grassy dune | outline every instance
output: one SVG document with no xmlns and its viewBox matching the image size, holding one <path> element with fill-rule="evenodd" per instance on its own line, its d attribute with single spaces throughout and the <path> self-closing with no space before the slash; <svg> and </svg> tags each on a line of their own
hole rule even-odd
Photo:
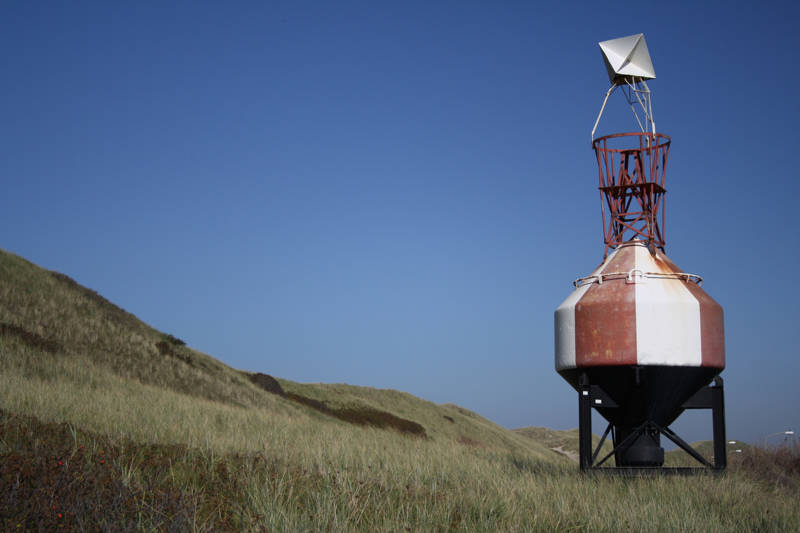
<svg viewBox="0 0 800 533">
<path fill-rule="evenodd" d="M 0 527 L 4 530 L 73 530 L 286 531 L 620 531 L 749 531 L 800 530 L 800 520 L 795 508 L 800 489 L 797 454 L 785 456 L 777 473 L 753 461 L 721 477 L 615 479 L 579 475 L 573 461 L 550 449 L 560 445 L 545 435 L 509 431 L 461 407 L 431 403 L 402 392 L 336 384 L 302 384 L 236 370 L 151 327 L 65 276 L 44 270 L 14 255 L 0 251 Z"/>
</svg>

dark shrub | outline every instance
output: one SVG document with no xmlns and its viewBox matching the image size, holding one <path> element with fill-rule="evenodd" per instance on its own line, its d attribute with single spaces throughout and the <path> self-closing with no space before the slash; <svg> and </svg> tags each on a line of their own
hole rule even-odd
<svg viewBox="0 0 800 533">
<path fill-rule="evenodd" d="M 286 398 L 286 394 L 277 380 L 273 377 L 269 375 L 261 373 L 249 374 L 249 379 L 255 384 L 266 391 Z"/>
<path fill-rule="evenodd" d="M 54 353 L 62 350 L 61 346 L 56 342 L 52 340 L 46 339 L 39 335 L 28 331 L 21 327 L 5 323 L 0 323 L 0 336 L 9 337 L 14 337 L 20 340 L 25 344 L 31 347 L 43 350 L 50 353 Z"/>
</svg>

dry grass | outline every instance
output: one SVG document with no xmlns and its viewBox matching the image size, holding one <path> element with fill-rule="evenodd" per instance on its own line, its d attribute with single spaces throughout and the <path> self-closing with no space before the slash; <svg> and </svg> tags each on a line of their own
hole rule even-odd
<svg viewBox="0 0 800 533">
<path fill-rule="evenodd" d="M 794 509 L 797 491 L 742 474 L 714 477 L 618 479 L 581 476 L 573 469 L 503 452 L 410 439 L 396 433 L 351 427 L 358 437 L 342 445 L 320 446 L 322 433 L 299 445 L 295 455 L 274 447 L 251 453 L 216 453 L 213 449 L 139 442 L 82 431 L 66 424 L 42 423 L 35 419 L 1 413 L 0 422 L 3 444 L 0 475 L 4 481 L 0 523 L 4 529 L 53 529 L 59 525 L 79 529 L 135 530 L 402 531 L 621 531 L 791 531 L 800 525 Z"/>
<path fill-rule="evenodd" d="M 769 448 L 751 447 L 744 453 L 735 455 L 730 462 L 732 467 L 764 483 L 773 490 L 779 490 L 783 488 L 791 489 L 800 495 L 800 445 L 795 441 L 781 446 Z"/>
<path fill-rule="evenodd" d="M 146 325 L 89 290 L 12 255 L 0 252 L 0 447 L 0 529 L 73 530 L 288 531 L 740 531 L 799 531 L 797 456 L 771 450 L 721 477 L 614 479 L 578 475 L 574 464 L 548 449 L 548 444 L 504 429 L 470 411 L 451 405 L 436 405 L 402 392 L 340 385 L 300 384 L 285 380 L 267 380 L 231 368 Z M 401 427 L 421 427 L 425 432 L 405 431 Z"/>
<path fill-rule="evenodd" d="M 579 434 L 577 428 L 568 430 L 554 430 L 549 428 L 532 426 L 524 428 L 514 429 L 513 432 L 540 443 L 574 461 L 578 462 L 579 444 Z M 603 447 L 598 460 L 612 451 L 613 447 L 608 437 L 603 444 Z M 593 434 L 592 439 L 593 451 L 600 444 L 600 437 Z"/>
<path fill-rule="evenodd" d="M 257 405 L 262 395 L 254 394 L 255 389 L 244 375 L 222 364 L 213 358 L 184 346 L 179 339 L 155 330 L 94 292 L 81 286 L 65 275 L 42 269 L 17 256 L 0 251 L 0 323 L 5 331 L 4 338 L 13 337 L 34 348 L 31 342 L 46 342 L 52 347 L 44 351 L 67 357 L 78 355 L 120 376 L 210 400 L 238 405 Z"/>
</svg>

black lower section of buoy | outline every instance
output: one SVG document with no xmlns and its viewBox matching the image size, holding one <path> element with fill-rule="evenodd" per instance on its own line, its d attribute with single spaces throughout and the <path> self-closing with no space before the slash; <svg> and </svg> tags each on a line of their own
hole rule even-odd
<svg viewBox="0 0 800 533">
<path fill-rule="evenodd" d="M 726 464 L 725 449 L 724 408 L 722 379 L 717 377 L 722 368 L 635 365 L 625 366 L 591 367 L 565 370 L 558 372 L 579 392 L 579 405 L 580 461 L 582 470 L 600 467 L 612 456 L 617 467 L 629 468 L 660 468 L 664 462 L 664 450 L 661 445 L 661 436 L 668 438 L 708 468 L 724 469 Z M 685 409 L 711 409 L 713 414 L 714 447 L 715 455 L 713 464 L 699 454 L 669 428 Z M 614 446 L 613 452 L 606 457 L 598 456 L 603 443 L 592 451 L 591 409 L 597 410 L 609 423 L 602 440 L 610 436 Z M 714 379 L 715 387 L 707 386 Z"/>
<path fill-rule="evenodd" d="M 615 458 L 617 466 L 655 467 L 662 466 L 664 462 L 664 450 L 660 444 L 660 434 L 656 431 L 646 431 L 634 436 L 633 441 L 628 447 L 616 454 Z M 635 431 L 635 428 L 618 428 L 616 435 L 619 441 L 623 440 L 628 436 Z"/>
<path fill-rule="evenodd" d="M 581 373 L 587 376 L 590 384 L 600 386 L 620 408 L 605 408 L 602 403 L 594 406 L 606 419 L 619 427 L 636 427 L 646 420 L 650 420 L 662 426 L 669 426 L 683 411 L 682 404 L 720 373 L 721 369 L 704 367 L 653 366 L 636 365 L 638 366 L 609 366 L 580 368 L 560 371 L 560 374 L 578 391 Z"/>
</svg>

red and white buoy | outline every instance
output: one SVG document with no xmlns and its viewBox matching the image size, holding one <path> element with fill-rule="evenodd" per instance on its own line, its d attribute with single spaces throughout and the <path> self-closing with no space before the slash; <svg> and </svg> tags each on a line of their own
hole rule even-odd
<svg viewBox="0 0 800 533">
<path fill-rule="evenodd" d="M 724 320 L 722 307 L 701 288 L 702 279 L 677 267 L 665 254 L 664 223 L 665 178 L 671 138 L 656 131 L 647 79 L 656 78 L 642 34 L 600 43 L 612 85 L 608 91 L 592 133 L 592 146 L 597 157 L 604 239 L 604 262 L 589 275 L 574 281 L 574 290 L 555 311 L 555 364 L 557 372 L 579 391 L 580 468 L 597 468 L 613 455 L 618 468 L 661 468 L 665 459 L 660 436 L 666 436 L 707 467 L 725 468 L 725 440 L 722 380 L 718 376 L 725 366 Z M 714 463 L 701 456 L 668 427 L 685 409 L 712 408 L 714 432 Z M 636 116 L 642 132 L 613 134 L 594 139 L 594 134 L 611 92 L 620 87 Z M 609 423 L 600 445 L 592 452 L 591 409 L 597 410 Z M 604 458 L 597 458 L 601 445 L 610 432 L 614 450 Z M 707 386 L 714 379 L 715 387 Z"/>
<path fill-rule="evenodd" d="M 556 334 L 555 338 L 556 370 L 561 371 L 577 368 L 623 365 L 655 365 L 715 368 L 721 371 L 725 365 L 723 310 L 700 286 L 701 279 L 696 275 L 685 273 L 671 262 L 660 249 L 652 253 L 643 241 L 634 241 L 619 245 L 590 276 L 577 280 L 575 289 L 555 311 Z"/>
</svg>

